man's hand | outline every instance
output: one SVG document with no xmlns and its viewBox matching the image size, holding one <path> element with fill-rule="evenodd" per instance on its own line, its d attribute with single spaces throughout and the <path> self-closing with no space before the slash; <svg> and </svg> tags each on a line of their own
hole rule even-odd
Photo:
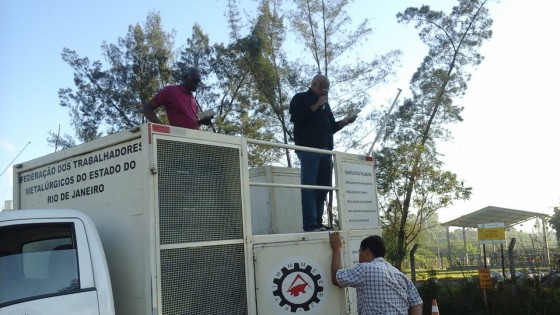
<svg viewBox="0 0 560 315">
<path fill-rule="evenodd" d="M 343 246 L 344 246 L 344 242 L 342 236 L 338 233 L 340 232 L 331 232 L 329 234 L 331 249 L 334 251 L 342 250 Z"/>
<path fill-rule="evenodd" d="M 348 124 L 349 123 L 353 123 L 357 118 L 357 114 L 356 116 L 352 116 L 347 119 Z"/>
<path fill-rule="evenodd" d="M 328 96 L 327 92 L 325 92 L 319 96 L 319 98 L 316 103 L 311 106 L 311 108 L 313 112 L 317 111 L 320 107 L 324 106 L 328 101 Z"/>
<path fill-rule="evenodd" d="M 208 126 L 212 124 L 212 123 L 211 119 L 215 116 L 210 116 L 212 117 L 208 117 L 201 120 L 199 120 L 199 124 Z"/>
<path fill-rule="evenodd" d="M 352 123 L 357 119 L 357 115 L 355 116 L 353 116 L 347 117 L 343 119 L 342 118 L 342 123 L 343 123 L 341 127 L 344 127 L 351 123 Z"/>
<path fill-rule="evenodd" d="M 422 315 L 422 312 L 423 304 L 419 304 L 417 305 L 416 305 L 409 307 L 409 312 L 408 310 L 409 315 Z"/>
<path fill-rule="evenodd" d="M 343 119 L 338 122 L 337 122 L 340 128 L 344 128 L 345 127 L 356 120 L 356 117 L 348 117 Z"/>
<path fill-rule="evenodd" d="M 143 106 L 143 113 L 147 119 L 149 121 L 153 123 L 162 124 L 161 120 L 160 120 L 155 112 L 155 108 L 157 108 L 158 107 L 153 100 L 151 100 Z"/>
<path fill-rule="evenodd" d="M 327 103 L 328 99 L 328 96 L 326 95 L 321 95 L 318 100 L 317 103 L 320 107 L 321 106 Z"/>
</svg>

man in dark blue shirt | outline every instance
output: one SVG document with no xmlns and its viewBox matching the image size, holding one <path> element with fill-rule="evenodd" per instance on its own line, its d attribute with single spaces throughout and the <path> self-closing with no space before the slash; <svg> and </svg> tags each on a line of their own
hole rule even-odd
<svg viewBox="0 0 560 315">
<path fill-rule="evenodd" d="M 326 76 L 318 74 L 312 79 L 311 86 L 306 92 L 298 93 L 293 97 L 290 106 L 291 121 L 294 125 L 294 140 L 296 145 L 328 150 L 333 150 L 333 134 L 355 120 L 356 116 L 339 121 L 335 120 L 328 102 L 329 80 Z M 332 155 L 312 152 L 295 151 L 301 163 L 301 185 L 332 186 Z M 324 203 L 328 190 L 302 189 L 301 194 L 304 231 L 324 231 L 325 229 L 321 222 L 324 210 Z"/>
</svg>

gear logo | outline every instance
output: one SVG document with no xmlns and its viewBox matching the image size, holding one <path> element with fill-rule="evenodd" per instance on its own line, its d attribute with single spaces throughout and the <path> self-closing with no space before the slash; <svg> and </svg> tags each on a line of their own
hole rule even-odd
<svg viewBox="0 0 560 315">
<path fill-rule="evenodd" d="M 274 300 L 283 313 L 287 314 L 303 312 L 307 314 L 313 313 L 318 307 L 325 293 L 324 278 L 315 263 L 310 263 L 302 259 L 293 259 L 286 261 L 278 267 L 275 276 L 272 280 L 273 285 L 273 289 L 272 293 Z"/>
</svg>

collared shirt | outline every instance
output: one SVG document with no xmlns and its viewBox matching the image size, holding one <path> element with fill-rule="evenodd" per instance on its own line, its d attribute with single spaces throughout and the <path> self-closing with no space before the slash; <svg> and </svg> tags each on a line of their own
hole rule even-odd
<svg viewBox="0 0 560 315">
<path fill-rule="evenodd" d="M 174 126 L 192 129 L 199 129 L 199 124 L 197 115 L 198 111 L 197 104 L 192 92 L 186 90 L 184 86 L 180 85 L 170 85 L 159 91 L 153 99 L 154 103 L 158 106 L 164 106 L 166 110 L 167 116 L 171 125 Z"/>
<path fill-rule="evenodd" d="M 339 269 L 336 274 L 336 278 L 340 286 L 345 287 L 353 287 L 357 289 L 358 308 L 359 315 L 379 315 L 384 314 L 407 315 L 409 307 L 423 303 L 415 286 L 409 278 L 382 258 L 378 257 L 370 262 L 360 263 L 351 268 Z"/>
</svg>

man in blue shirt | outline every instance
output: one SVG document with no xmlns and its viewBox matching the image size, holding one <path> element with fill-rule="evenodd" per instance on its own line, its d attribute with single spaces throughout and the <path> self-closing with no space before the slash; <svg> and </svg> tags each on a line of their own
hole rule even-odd
<svg viewBox="0 0 560 315">
<path fill-rule="evenodd" d="M 357 289 L 358 311 L 360 315 L 376 315 L 387 314 L 410 315 L 422 315 L 422 307 L 423 303 L 416 288 L 410 279 L 400 271 L 384 260 L 386 249 L 383 239 L 376 235 L 367 237 L 361 241 L 359 252 L 359 263 L 351 268 L 342 268 L 342 249 L 344 245 L 343 240 L 338 232 L 333 232 L 329 235 L 332 252 L 331 271 L 332 284 L 342 287 L 353 287 Z"/>
</svg>

